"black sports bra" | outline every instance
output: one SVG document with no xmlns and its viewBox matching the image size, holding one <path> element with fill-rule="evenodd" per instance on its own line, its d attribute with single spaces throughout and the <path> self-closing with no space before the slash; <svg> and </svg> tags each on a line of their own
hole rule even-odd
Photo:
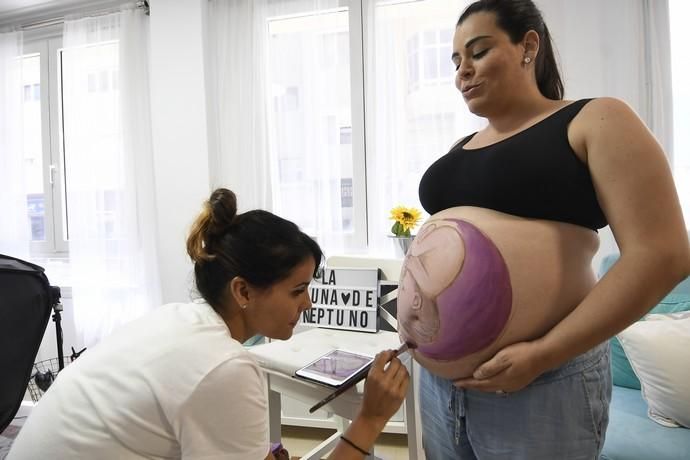
<svg viewBox="0 0 690 460">
<path fill-rule="evenodd" d="M 522 217 L 551 220 L 575 224 L 594 230 L 607 226 L 607 220 L 598 202 L 588 168 L 577 156 L 569 144 L 567 133 L 569 123 L 590 99 L 573 102 L 530 127 L 510 137 L 485 147 L 468 150 L 462 148 L 475 134 L 464 139 L 429 167 L 420 181 L 419 194 L 421 204 L 430 215 L 448 208 L 462 206 L 472 206 L 486 208 Z"/>
</svg>

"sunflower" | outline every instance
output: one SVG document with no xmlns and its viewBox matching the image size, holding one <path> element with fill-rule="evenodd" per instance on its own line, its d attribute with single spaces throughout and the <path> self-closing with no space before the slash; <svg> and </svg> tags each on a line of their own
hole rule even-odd
<svg viewBox="0 0 690 460">
<path fill-rule="evenodd" d="M 390 231 L 395 235 L 401 237 L 407 237 L 411 236 L 410 231 L 416 227 L 421 219 L 421 211 L 415 208 L 409 208 L 401 206 L 397 206 L 390 211 L 390 219 L 395 221 Z"/>
</svg>

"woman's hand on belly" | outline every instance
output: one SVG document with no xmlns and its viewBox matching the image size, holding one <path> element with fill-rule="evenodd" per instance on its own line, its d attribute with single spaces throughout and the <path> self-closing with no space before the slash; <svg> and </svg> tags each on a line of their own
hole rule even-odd
<svg viewBox="0 0 690 460">
<path fill-rule="evenodd" d="M 460 388 L 470 389 L 488 392 L 502 392 L 509 393 L 519 391 L 531 383 L 540 375 L 548 369 L 544 367 L 545 360 L 538 341 L 529 341 L 512 344 L 502 349 L 492 358 L 481 365 L 475 370 L 472 377 L 455 381 L 455 385 Z"/>
</svg>

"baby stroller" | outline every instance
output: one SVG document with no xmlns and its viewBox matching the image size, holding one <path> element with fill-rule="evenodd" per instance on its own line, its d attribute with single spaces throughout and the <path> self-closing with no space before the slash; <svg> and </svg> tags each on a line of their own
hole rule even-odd
<svg viewBox="0 0 690 460">
<path fill-rule="evenodd" d="M 64 358 L 62 350 L 62 331 L 60 324 L 62 307 L 60 303 L 60 288 L 50 285 L 43 268 L 22 260 L 0 254 L 0 349 L 7 351 L 0 355 L 0 434 L 9 425 L 18 411 L 30 381 L 46 389 L 50 384 L 56 373 L 64 367 Z M 57 348 L 57 370 L 48 372 L 37 369 L 34 363 L 52 311 L 56 326 Z"/>
</svg>

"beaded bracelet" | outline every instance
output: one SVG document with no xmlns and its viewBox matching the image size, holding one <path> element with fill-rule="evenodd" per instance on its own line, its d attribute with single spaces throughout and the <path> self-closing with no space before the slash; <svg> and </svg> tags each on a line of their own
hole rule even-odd
<svg viewBox="0 0 690 460">
<path fill-rule="evenodd" d="M 363 449 L 355 444 L 350 440 L 344 436 L 342 435 L 341 434 L 340 438 L 352 447 L 359 451 L 361 453 L 366 456 L 371 456 L 370 452 L 367 451 Z"/>
</svg>

